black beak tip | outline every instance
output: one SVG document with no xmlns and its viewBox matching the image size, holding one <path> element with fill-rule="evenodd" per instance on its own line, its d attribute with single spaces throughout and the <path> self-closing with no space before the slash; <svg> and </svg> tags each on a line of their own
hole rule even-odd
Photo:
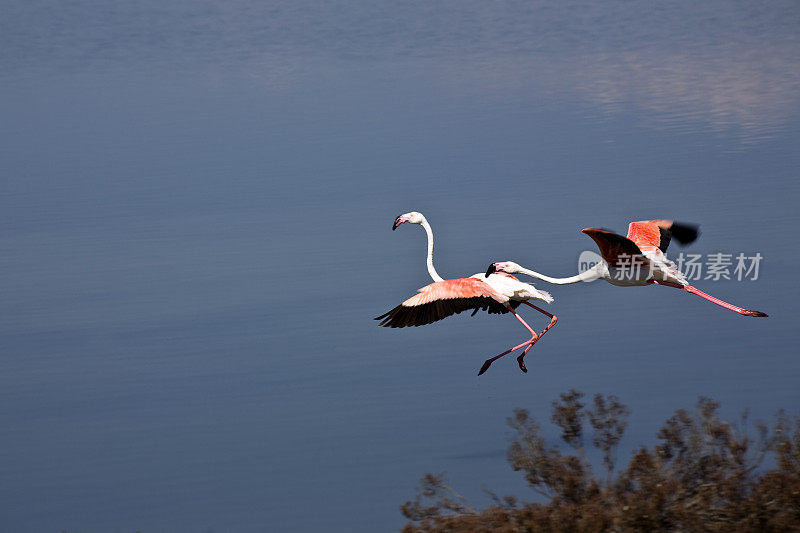
<svg viewBox="0 0 800 533">
<path fill-rule="evenodd" d="M 485 275 L 487 278 L 492 274 L 496 272 L 496 269 L 494 263 L 488 267 L 488 268 Z"/>
<path fill-rule="evenodd" d="M 392 231 L 396 230 L 396 229 L 399 225 L 399 220 L 402 215 L 397 217 L 396 218 L 392 227 Z"/>
</svg>

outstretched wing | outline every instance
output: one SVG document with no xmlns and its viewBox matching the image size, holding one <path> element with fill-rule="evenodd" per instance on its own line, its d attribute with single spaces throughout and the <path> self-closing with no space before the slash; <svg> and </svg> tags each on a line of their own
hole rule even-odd
<svg viewBox="0 0 800 533">
<path fill-rule="evenodd" d="M 648 221 L 638 221 L 629 223 L 627 238 L 633 242 L 642 250 L 658 248 L 665 253 L 672 237 L 682 245 L 686 245 L 696 240 L 699 235 L 699 227 L 696 225 L 677 222 L 669 220 L 652 220 Z"/>
<path fill-rule="evenodd" d="M 418 293 L 393 309 L 374 319 L 381 320 L 379 326 L 395 328 L 426 325 L 466 310 L 474 310 L 473 315 L 480 310 L 486 310 L 490 313 L 507 313 L 508 310 L 504 304 L 508 299 L 495 291 L 487 284 L 475 278 L 459 278 L 432 283 L 419 289 Z M 521 303 L 512 301 L 508 304 L 515 308 Z"/>
<path fill-rule="evenodd" d="M 629 239 L 606 229 L 598 228 L 586 228 L 581 231 L 588 235 L 595 241 L 599 248 L 603 259 L 611 266 L 617 266 L 620 262 L 620 256 L 627 256 L 627 264 L 631 264 L 631 258 L 635 256 L 641 256 L 642 252 L 635 242 Z"/>
</svg>

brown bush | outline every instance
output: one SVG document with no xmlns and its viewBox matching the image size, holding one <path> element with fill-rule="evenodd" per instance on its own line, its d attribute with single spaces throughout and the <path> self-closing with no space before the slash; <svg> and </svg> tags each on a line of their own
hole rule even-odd
<svg viewBox="0 0 800 533">
<path fill-rule="evenodd" d="M 623 470 L 616 470 L 616 451 L 625 429 L 628 410 L 615 396 L 595 395 L 590 408 L 583 401 L 584 394 L 572 390 L 553 402 L 552 422 L 561 428 L 561 438 L 571 452 L 547 445 L 537 422 L 523 409 L 517 409 L 507 423 L 517 432 L 507 451 L 512 470 L 522 472 L 531 488 L 546 499 L 548 503 L 520 502 L 514 497 L 494 498 L 494 504 L 480 512 L 448 485 L 444 474 L 425 474 L 416 498 L 400 507 L 408 521 L 404 532 L 547 531 L 562 532 L 706 531 L 710 532 L 789 531 L 800 532 L 800 421 L 779 412 L 771 429 L 762 423 L 755 424 L 756 436 L 750 437 L 746 412 L 736 427 L 718 417 L 719 404 L 707 398 L 700 398 L 693 413 L 679 408 L 657 433 L 659 443 L 651 449 L 641 447 Z M 602 453 L 602 475 L 598 475 L 587 457 L 584 443 L 586 431 L 591 430 L 591 445 Z M 761 466 L 768 456 L 775 466 L 767 470 Z"/>
</svg>

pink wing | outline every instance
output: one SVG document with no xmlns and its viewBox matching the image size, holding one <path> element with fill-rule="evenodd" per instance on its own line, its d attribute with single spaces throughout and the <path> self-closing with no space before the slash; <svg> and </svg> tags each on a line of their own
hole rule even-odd
<svg viewBox="0 0 800 533">
<path fill-rule="evenodd" d="M 691 224 L 681 223 L 670 220 L 652 220 L 648 221 L 638 221 L 629 223 L 627 238 L 632 241 L 643 250 L 659 248 L 662 252 L 666 252 L 668 246 L 673 236 L 680 244 L 685 245 L 691 243 L 699 236 L 698 226 Z"/>
<path fill-rule="evenodd" d="M 474 310 L 473 315 L 479 310 L 486 310 L 490 313 L 507 313 L 508 311 L 504 304 L 508 299 L 495 291 L 487 284 L 475 278 L 460 278 L 435 282 L 419 289 L 418 293 L 390 311 L 374 319 L 381 320 L 379 326 L 398 328 L 402 327 L 426 325 L 466 310 Z M 508 302 L 513 308 L 517 307 L 521 302 Z"/>
<path fill-rule="evenodd" d="M 671 224 L 671 221 L 638 221 L 629 223 L 627 238 L 636 244 L 640 249 L 645 250 L 659 248 L 662 243 L 662 229 L 657 222 L 663 222 Z M 667 232 L 667 245 L 669 238 Z"/>
</svg>

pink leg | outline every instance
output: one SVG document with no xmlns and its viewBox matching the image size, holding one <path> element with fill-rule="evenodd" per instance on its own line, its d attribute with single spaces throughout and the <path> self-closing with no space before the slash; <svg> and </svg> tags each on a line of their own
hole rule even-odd
<svg viewBox="0 0 800 533">
<path fill-rule="evenodd" d="M 699 296 L 713 303 L 746 316 L 761 317 L 769 316 L 761 311 L 750 310 L 738 307 L 711 296 L 690 285 L 681 285 L 676 283 L 652 280 L 651 283 L 678 288 Z"/>
<path fill-rule="evenodd" d="M 544 314 L 550 317 L 551 321 L 549 325 L 545 327 L 535 340 L 529 345 L 517 359 L 520 368 L 523 372 L 527 372 L 527 369 L 524 363 L 524 358 L 527 353 L 533 346 L 550 328 L 556 324 L 557 320 L 556 316 L 526 301 L 523 302 L 523 303 Z"/>
<path fill-rule="evenodd" d="M 524 346 L 528 345 L 528 348 L 534 344 L 539 337 L 536 333 L 511 307 L 507 305 L 509 310 L 523 325 L 532 335 L 531 339 L 518 345 L 513 347 L 498 355 L 486 360 L 480 370 L 478 376 L 482 375 L 494 361 Z"/>
</svg>

